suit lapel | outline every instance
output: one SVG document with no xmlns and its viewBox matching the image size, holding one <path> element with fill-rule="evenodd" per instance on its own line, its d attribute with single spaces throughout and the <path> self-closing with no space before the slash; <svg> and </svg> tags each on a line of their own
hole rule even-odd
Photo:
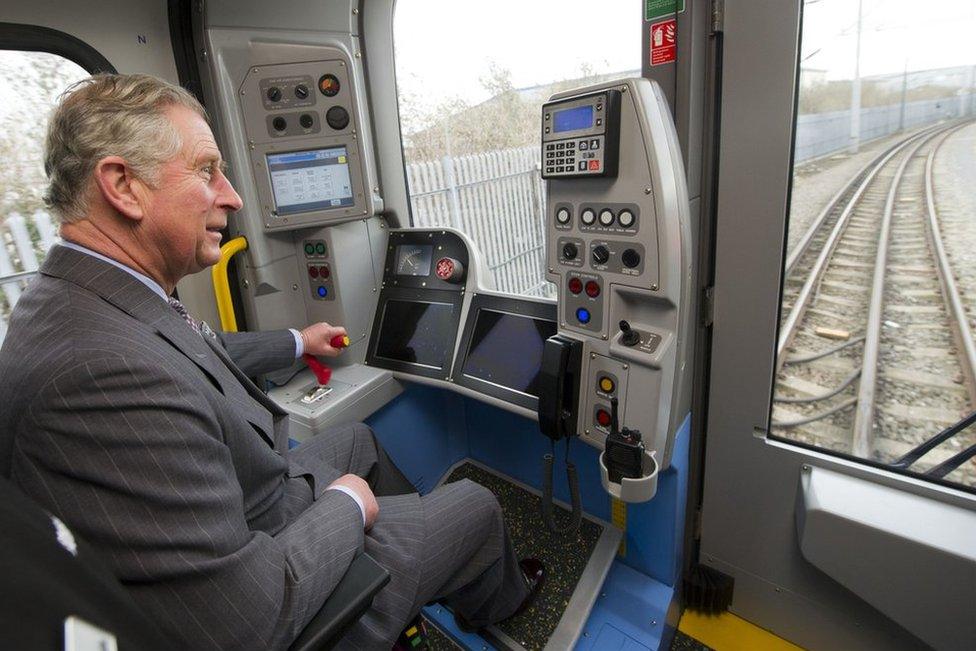
<svg viewBox="0 0 976 651">
<path fill-rule="evenodd" d="M 170 344 L 197 366 L 246 419 L 255 427 L 270 446 L 275 448 L 275 435 L 272 414 L 281 411 L 236 366 L 219 344 L 208 337 L 200 336 L 159 296 L 148 287 L 130 274 L 100 259 L 66 247 L 56 246 L 51 249 L 40 271 L 42 274 L 60 278 L 90 290 L 133 317 L 152 327 Z"/>
</svg>

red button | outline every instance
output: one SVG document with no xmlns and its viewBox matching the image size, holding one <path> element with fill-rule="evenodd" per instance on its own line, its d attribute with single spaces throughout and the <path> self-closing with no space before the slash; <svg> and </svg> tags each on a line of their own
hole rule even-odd
<svg viewBox="0 0 976 651">
<path fill-rule="evenodd" d="M 590 160 L 588 165 L 590 171 L 594 171 L 599 170 L 600 166 L 600 161 L 598 160 Z"/>
<path fill-rule="evenodd" d="M 579 294 L 583 289 L 583 282 L 578 278 L 574 277 L 569 280 L 568 285 L 570 291 L 574 294 Z"/>
<path fill-rule="evenodd" d="M 600 293 L 600 288 L 599 284 L 595 281 L 591 281 L 586 282 L 585 288 L 587 295 L 591 297 L 597 297 Z"/>
<path fill-rule="evenodd" d="M 319 274 L 318 269 L 319 268 L 314 267 L 310 267 L 309 266 L 308 271 L 309 276 L 313 278 L 317 278 Z"/>
<path fill-rule="evenodd" d="M 596 419 L 598 424 L 603 427 L 609 427 L 611 421 L 611 417 L 610 413 L 603 409 L 598 409 L 596 415 Z"/>
<path fill-rule="evenodd" d="M 327 266 L 322 266 L 320 267 L 319 268 L 319 274 L 320 274 L 322 278 L 328 278 L 330 275 L 330 268 Z"/>
</svg>

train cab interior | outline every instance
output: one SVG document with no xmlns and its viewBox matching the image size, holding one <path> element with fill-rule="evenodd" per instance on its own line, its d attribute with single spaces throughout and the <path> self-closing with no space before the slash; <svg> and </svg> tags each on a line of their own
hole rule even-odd
<svg viewBox="0 0 976 651">
<path fill-rule="evenodd" d="M 897 0 L 637 0 L 474 3 L 460 0 L 106 0 L 96 3 L 6 0 L 0 14 L 0 334 L 59 234 L 42 201 L 45 118 L 65 88 L 93 73 L 149 73 L 186 88 L 202 102 L 242 204 L 223 230 L 221 262 L 178 283 L 177 296 L 195 318 L 224 333 L 299 328 L 322 321 L 346 327 L 349 342 L 338 358 L 298 358 L 292 367 L 251 379 L 288 414 L 290 445 L 300 446 L 341 423 L 365 422 L 420 494 L 465 478 L 485 486 L 499 499 L 517 553 L 546 563 L 547 583 L 527 611 L 474 633 L 463 630 L 442 602 L 423 607 L 412 648 L 485 650 L 834 649 L 972 649 L 976 638 L 976 291 L 976 203 L 971 190 L 976 180 L 976 1 L 954 0 L 935 9 Z M 384 584 L 384 567 L 356 565 L 292 648 L 331 648 Z M 95 637 L 76 620 L 38 633 L 36 648 L 117 649 L 109 625 L 89 622 Z M 10 584 L 0 599 L 7 614 L 44 605 Z M 16 541 L 3 533 L 8 569 Z"/>
</svg>

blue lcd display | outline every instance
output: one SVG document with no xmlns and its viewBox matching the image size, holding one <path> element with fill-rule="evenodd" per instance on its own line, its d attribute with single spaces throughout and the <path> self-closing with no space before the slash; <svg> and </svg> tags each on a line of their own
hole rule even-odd
<svg viewBox="0 0 976 651">
<path fill-rule="evenodd" d="M 594 110 L 592 105 L 586 105 L 578 107 L 556 111 L 554 115 L 554 133 L 592 128 L 593 124 L 593 116 Z"/>
</svg>

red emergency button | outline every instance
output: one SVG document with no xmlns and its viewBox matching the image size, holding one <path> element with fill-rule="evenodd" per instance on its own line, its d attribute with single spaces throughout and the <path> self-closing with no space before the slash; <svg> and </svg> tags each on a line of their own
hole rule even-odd
<svg viewBox="0 0 976 651">
<path fill-rule="evenodd" d="M 313 278 L 317 278 L 319 274 L 318 268 L 313 266 L 308 268 L 308 272 L 309 276 Z"/>
<path fill-rule="evenodd" d="M 598 171 L 600 168 L 600 161 L 598 160 L 589 160 L 588 167 L 590 171 Z"/>
<path fill-rule="evenodd" d="M 598 424 L 602 427 L 609 427 L 611 423 L 611 414 L 604 409 L 601 408 L 596 411 L 596 420 Z"/>
<path fill-rule="evenodd" d="M 324 279 L 329 277 L 330 275 L 330 268 L 327 266 L 320 266 L 318 272 L 319 270 L 319 275 Z"/>
<path fill-rule="evenodd" d="M 578 278 L 574 277 L 569 279 L 568 286 L 569 290 L 574 294 L 579 294 L 583 289 L 583 282 Z"/>
<path fill-rule="evenodd" d="M 599 284 L 595 281 L 591 281 L 586 282 L 585 289 L 587 295 L 593 298 L 597 297 L 600 293 L 600 288 Z"/>
</svg>

